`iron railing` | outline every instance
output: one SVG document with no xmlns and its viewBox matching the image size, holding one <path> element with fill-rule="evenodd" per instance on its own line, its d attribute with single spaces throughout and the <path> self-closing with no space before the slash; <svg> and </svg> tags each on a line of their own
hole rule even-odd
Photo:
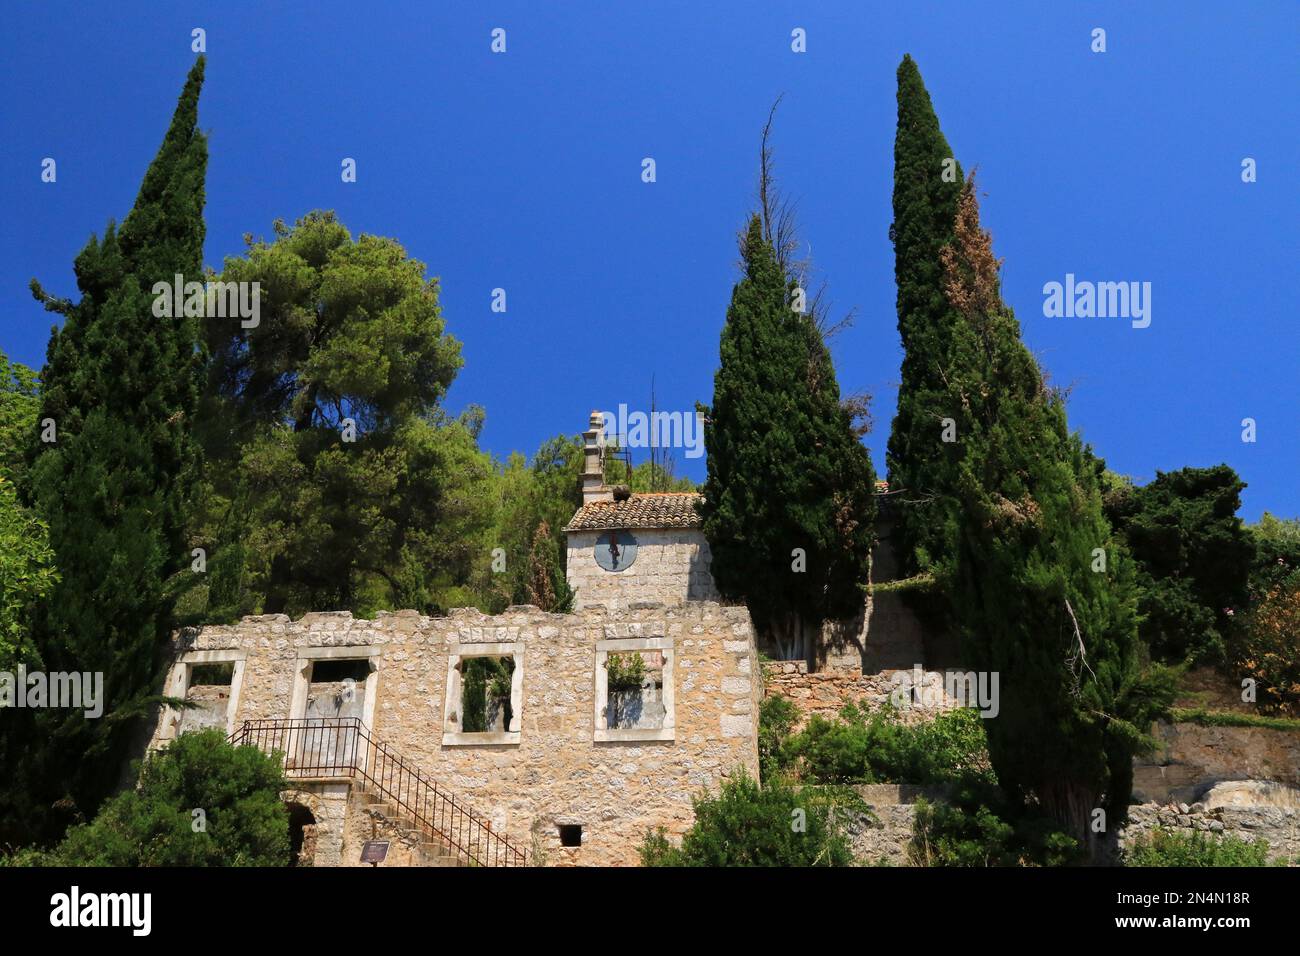
<svg viewBox="0 0 1300 956">
<path fill-rule="evenodd" d="M 420 829 L 445 846 L 460 862 L 482 866 L 526 866 L 526 854 L 492 831 L 490 823 L 482 819 L 413 764 L 373 737 L 360 718 L 343 718 L 271 719 L 246 721 L 229 738 L 234 745 L 252 745 L 265 752 L 283 754 L 286 778 L 345 778 L 361 780 L 417 823 Z"/>
</svg>

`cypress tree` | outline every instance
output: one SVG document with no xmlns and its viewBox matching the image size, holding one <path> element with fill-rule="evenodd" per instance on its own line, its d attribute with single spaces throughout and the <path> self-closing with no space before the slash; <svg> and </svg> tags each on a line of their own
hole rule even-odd
<svg viewBox="0 0 1300 956">
<path fill-rule="evenodd" d="M 198 316 L 157 317 L 154 312 L 155 282 L 202 281 L 203 207 L 208 145 L 195 123 L 205 64 L 201 56 L 190 71 L 163 143 L 147 171 L 133 207 L 119 230 L 111 220 L 101 241 L 93 237 L 74 262 L 80 297 L 75 304 L 49 296 L 33 281 L 33 293 L 50 309 L 66 316 L 63 328 L 52 333 L 44 372 L 41 419 L 54 419 L 58 440 L 34 445 L 32 475 L 33 499 L 50 524 L 50 541 L 61 577 L 39 625 L 40 652 L 47 670 L 103 673 L 104 717 L 90 720 L 79 710 L 42 710 L 27 731 L 19 781 L 38 815 L 57 800 L 88 817 L 113 787 L 135 717 L 143 714 L 155 689 L 159 652 L 171 626 L 167 578 L 189 564 L 185 532 L 199 452 L 191 435 L 202 377 Z M 48 836 L 63 821 L 35 820 Z"/>
<path fill-rule="evenodd" d="M 1110 828 L 1120 823 L 1129 800 L 1132 756 L 1147 743 L 1145 727 L 1170 702 L 1167 673 L 1142 669 L 1133 566 L 1102 513 L 1102 464 L 1068 428 L 1062 396 L 1048 388 L 1021 337 L 1015 315 L 1001 300 L 990 235 L 980 228 L 972 176 L 962 191 L 953 244 L 942 252 L 946 298 L 960 317 L 945 373 L 949 414 L 956 422 L 961 454 L 950 491 L 958 506 L 955 576 L 950 593 L 967 665 L 1000 675 L 999 714 L 987 721 L 990 759 L 1002 787 L 1013 796 L 1036 804 L 1082 844 L 1096 852 L 1093 812 L 1105 808 Z"/>
<path fill-rule="evenodd" d="M 901 568 L 906 575 L 928 570 L 951 554 L 954 530 L 951 500 L 943 497 L 958 448 L 941 440 L 943 418 L 950 417 L 946 405 L 947 390 L 942 377 L 958 317 L 944 293 L 941 251 L 951 240 L 963 175 L 943 134 L 917 64 L 906 55 L 897 69 L 897 120 L 891 237 L 895 250 L 898 327 L 904 352 L 897 408 L 888 444 L 887 462 L 891 491 L 900 491 L 896 533 Z"/>
<path fill-rule="evenodd" d="M 713 404 L 706 423 L 707 473 L 701 509 L 704 531 L 711 545 L 713 578 L 724 596 L 745 600 L 761 634 L 774 643 L 784 658 L 809 658 L 822 621 L 852 615 L 861 609 L 873 534 L 873 471 L 868 454 L 854 433 L 850 416 L 843 408 L 829 352 L 810 318 L 791 309 L 795 284 L 783 270 L 756 214 L 741 242 L 744 275 L 735 287 L 721 338 L 721 364 L 715 376 Z"/>
</svg>

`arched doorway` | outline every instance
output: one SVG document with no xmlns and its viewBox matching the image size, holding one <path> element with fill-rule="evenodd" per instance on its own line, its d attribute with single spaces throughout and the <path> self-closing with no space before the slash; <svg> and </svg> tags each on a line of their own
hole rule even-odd
<svg viewBox="0 0 1300 956">
<path fill-rule="evenodd" d="M 290 851 L 289 866 L 312 866 L 314 862 L 316 846 L 317 822 L 315 816 L 309 808 L 300 803 L 290 801 L 288 805 L 289 815 Z"/>
</svg>

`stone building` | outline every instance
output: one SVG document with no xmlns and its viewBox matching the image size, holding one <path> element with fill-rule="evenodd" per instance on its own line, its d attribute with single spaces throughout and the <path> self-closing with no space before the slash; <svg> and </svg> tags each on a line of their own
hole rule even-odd
<svg viewBox="0 0 1300 956">
<path fill-rule="evenodd" d="M 710 571 L 711 556 L 696 507 L 698 493 L 636 493 L 605 485 L 601 414 L 593 411 L 584 439 L 583 503 L 567 527 L 567 581 L 575 593 L 575 608 L 598 606 L 617 608 L 648 601 L 674 605 L 689 601 L 719 600 Z"/>
<path fill-rule="evenodd" d="M 691 798 L 739 769 L 757 774 L 757 713 L 763 686 L 747 610 L 704 601 L 662 606 L 642 601 L 636 608 L 587 608 L 571 614 L 550 614 L 522 606 L 493 617 L 465 608 L 438 619 L 404 611 L 357 621 L 347 612 L 247 617 L 238 624 L 181 631 L 167 691 L 201 704 L 204 725 L 221 724 L 240 742 L 285 752 L 294 840 L 303 865 L 360 865 L 363 844 L 377 839 L 389 843 L 385 865 L 520 864 L 634 865 L 645 833 L 659 827 L 679 836 L 693 821 Z M 483 692 L 503 717 L 470 722 L 473 661 L 490 658 L 503 678 Z M 159 723 L 154 747 L 196 724 L 169 709 Z M 644 663 L 630 684 L 624 663 L 635 654 Z"/>
</svg>

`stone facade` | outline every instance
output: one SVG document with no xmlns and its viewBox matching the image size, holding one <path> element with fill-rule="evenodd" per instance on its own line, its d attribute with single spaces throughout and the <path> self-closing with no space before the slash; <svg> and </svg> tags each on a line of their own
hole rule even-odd
<svg viewBox="0 0 1300 956">
<path fill-rule="evenodd" d="M 636 559 L 630 567 L 618 572 L 608 571 L 598 565 L 594 556 L 597 540 L 604 531 L 571 531 L 568 536 L 566 568 L 569 586 L 575 590 L 575 609 L 600 605 L 612 609 L 642 602 L 656 602 L 668 605 L 680 604 L 687 601 L 715 601 L 719 599 L 710 571 L 711 555 L 707 541 L 698 529 L 681 528 L 677 529 L 633 529 L 637 544 Z"/>
<path fill-rule="evenodd" d="M 592 608 L 569 615 L 547 614 L 532 608 L 514 608 L 494 617 L 463 608 L 442 619 L 410 612 L 382 613 L 374 621 L 356 620 L 347 612 L 309 614 L 295 622 L 280 614 L 250 617 L 233 626 L 209 626 L 180 634 L 170 685 L 182 695 L 186 659 L 239 656 L 243 680 L 230 702 L 229 722 L 305 717 L 311 702 L 339 700 L 338 708 L 357 712 L 374 735 L 460 799 L 521 850 L 539 849 L 547 861 L 589 865 L 634 864 L 645 831 L 661 826 L 677 837 L 693 822 L 691 798 L 703 790 L 717 791 L 723 778 L 740 768 L 757 774 L 757 722 L 761 683 L 751 623 L 746 609 L 703 602 L 664 607 Z M 672 652 L 671 707 L 653 739 L 597 740 L 597 646 L 614 651 L 651 642 Z M 448 731 L 445 699 L 450 669 L 463 651 L 484 651 L 488 645 L 521 649 L 517 705 L 514 709 L 517 742 L 501 742 L 494 733 L 469 743 Z M 316 865 L 351 864 L 374 820 L 340 782 L 294 782 L 317 821 Z M 368 674 L 352 689 L 360 701 L 332 692 L 322 696 L 310 675 L 321 661 L 368 662 Z M 560 825 L 582 827 L 579 847 L 561 847 Z"/>
</svg>

